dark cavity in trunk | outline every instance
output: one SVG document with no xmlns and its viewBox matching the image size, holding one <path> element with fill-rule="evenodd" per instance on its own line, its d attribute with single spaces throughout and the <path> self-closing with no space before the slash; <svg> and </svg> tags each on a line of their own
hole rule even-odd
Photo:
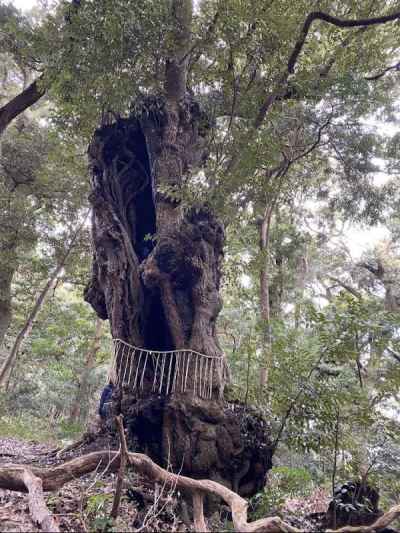
<svg viewBox="0 0 400 533">
<path fill-rule="evenodd" d="M 109 319 L 112 336 L 137 347 L 161 351 L 186 349 L 216 358 L 219 363 L 209 371 L 213 399 L 204 399 L 195 394 L 195 364 L 188 368 L 189 391 L 164 396 L 153 391 L 154 363 L 149 364 L 144 375 L 142 391 L 122 386 L 117 388 L 113 400 L 113 414 L 122 412 L 127 426 L 130 447 L 148 453 L 154 460 L 183 474 L 219 480 L 243 494 L 253 494 L 262 488 L 266 473 L 271 466 L 272 453 L 265 421 L 251 409 L 229 405 L 222 397 L 226 378 L 225 359 L 217 339 L 216 322 L 222 303 L 219 293 L 224 237 L 223 227 L 210 210 L 203 207 L 182 212 L 178 202 L 167 199 L 158 189 L 157 179 L 172 185 L 176 176 L 187 174 L 191 168 L 201 165 L 205 155 L 206 117 L 188 96 L 177 113 L 170 115 L 163 100 L 150 99 L 147 103 L 154 111 L 119 120 L 96 131 L 89 150 L 92 174 L 93 238 L 94 252 L 92 277 L 84 296 L 102 319 Z M 175 122 L 177 134 L 170 136 Z"/>
</svg>

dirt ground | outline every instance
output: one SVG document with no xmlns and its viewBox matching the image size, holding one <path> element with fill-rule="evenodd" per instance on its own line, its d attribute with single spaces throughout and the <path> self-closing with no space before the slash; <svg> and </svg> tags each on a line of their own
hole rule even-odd
<svg viewBox="0 0 400 533">
<path fill-rule="evenodd" d="M 131 472 L 126 477 L 119 515 L 116 521 L 110 521 L 109 517 L 114 494 L 116 475 L 99 471 L 82 477 L 65 485 L 57 492 L 47 493 L 46 501 L 62 532 L 115 531 L 189 531 L 180 518 L 186 511 L 181 509 L 183 501 L 179 494 L 173 493 L 164 487 L 152 485 Z M 107 443 L 102 441 L 83 446 L 58 458 L 51 446 L 31 441 L 23 441 L 13 438 L 0 438 L 0 465 L 12 463 L 40 466 L 46 468 L 101 447 L 107 448 Z M 0 532 L 41 532 L 40 528 L 32 522 L 29 514 L 27 494 L 0 489 Z"/>
</svg>

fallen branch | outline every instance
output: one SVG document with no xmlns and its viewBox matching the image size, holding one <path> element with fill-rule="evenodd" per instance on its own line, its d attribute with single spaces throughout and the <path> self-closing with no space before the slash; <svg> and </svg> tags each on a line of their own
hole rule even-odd
<svg viewBox="0 0 400 533">
<path fill-rule="evenodd" d="M 147 455 L 136 453 L 127 453 L 128 463 L 135 467 L 137 471 L 151 480 L 164 483 L 170 486 L 174 486 L 193 496 L 194 503 L 196 531 L 205 531 L 206 526 L 203 509 L 203 499 L 206 494 L 210 494 L 220 497 L 230 507 L 235 531 L 239 532 L 276 533 L 298 533 L 302 531 L 287 523 L 278 517 L 268 517 L 252 522 L 247 522 L 247 514 L 248 502 L 230 489 L 216 482 L 209 480 L 197 480 L 169 472 L 156 464 Z M 102 467 L 108 467 L 108 471 L 115 472 L 120 468 L 120 451 L 98 451 L 79 457 L 53 468 L 46 469 L 31 467 L 29 471 L 33 476 L 42 480 L 43 490 L 53 491 L 58 489 L 68 482 Z M 0 467 L 0 488 L 24 492 L 29 491 L 22 474 L 29 470 L 20 465 L 8 464 Z M 345 526 L 334 533 L 370 533 L 388 526 L 393 521 L 400 516 L 400 504 L 391 509 L 370 526 Z"/>
</svg>

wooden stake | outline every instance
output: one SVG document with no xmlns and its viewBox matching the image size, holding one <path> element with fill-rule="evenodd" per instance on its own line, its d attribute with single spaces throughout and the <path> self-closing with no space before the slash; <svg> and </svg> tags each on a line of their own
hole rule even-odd
<svg viewBox="0 0 400 533">
<path fill-rule="evenodd" d="M 115 419 L 118 431 L 120 442 L 120 464 L 118 472 L 117 479 L 116 487 L 114 496 L 112 509 L 110 514 L 113 519 L 117 518 L 121 499 L 122 490 L 126 467 L 128 460 L 128 456 L 129 454 L 126 442 L 123 424 L 123 415 L 118 415 Z"/>
</svg>

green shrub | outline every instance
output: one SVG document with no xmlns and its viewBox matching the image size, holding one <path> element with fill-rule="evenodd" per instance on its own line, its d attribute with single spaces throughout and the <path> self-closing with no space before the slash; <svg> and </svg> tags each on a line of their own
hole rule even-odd
<svg viewBox="0 0 400 533">
<path fill-rule="evenodd" d="M 251 519 L 257 519 L 269 515 L 277 514 L 287 498 L 306 496 L 310 494 L 313 488 L 313 483 L 312 478 L 309 472 L 302 468 L 294 468 L 282 466 L 272 468 L 269 473 L 267 483 L 263 491 L 255 495 L 251 501 L 251 506 L 253 510 L 251 513 Z"/>
<path fill-rule="evenodd" d="M 32 440 L 40 442 L 47 442 L 45 443 L 55 442 L 54 433 L 52 429 L 46 421 L 27 415 L 16 416 L 6 415 L 0 416 L 0 435 L 3 437 L 11 437 L 26 440 Z"/>
</svg>

